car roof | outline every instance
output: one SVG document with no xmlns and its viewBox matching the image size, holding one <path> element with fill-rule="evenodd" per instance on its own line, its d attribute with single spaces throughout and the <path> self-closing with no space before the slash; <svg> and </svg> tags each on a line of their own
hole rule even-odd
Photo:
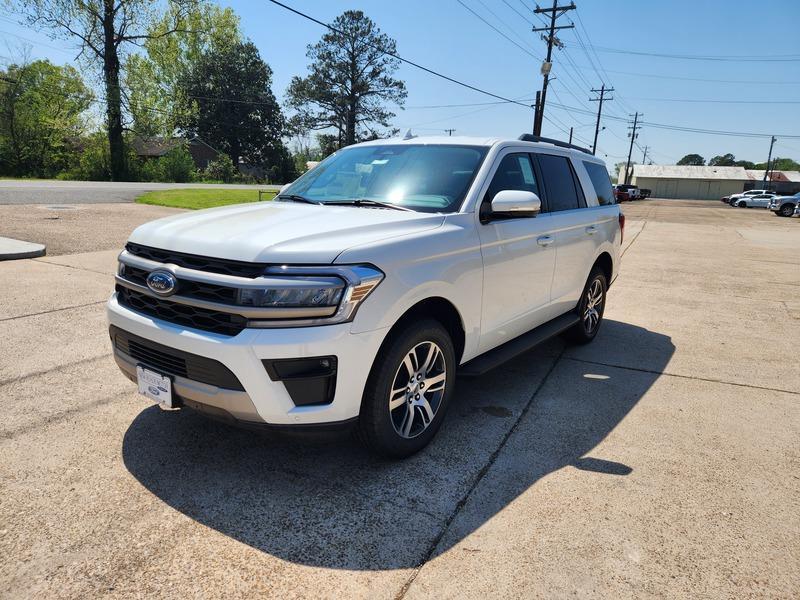
<svg viewBox="0 0 800 600">
<path fill-rule="evenodd" d="M 584 160 L 603 165 L 604 160 L 575 148 L 564 147 L 546 142 L 535 142 L 525 141 L 512 138 L 465 136 L 412 136 L 410 137 L 399 137 L 373 140 L 356 144 L 351 147 L 378 145 L 459 145 L 485 147 L 489 148 L 495 146 L 527 146 L 540 149 L 549 150 L 557 149 L 564 152 L 571 153 Z"/>
</svg>

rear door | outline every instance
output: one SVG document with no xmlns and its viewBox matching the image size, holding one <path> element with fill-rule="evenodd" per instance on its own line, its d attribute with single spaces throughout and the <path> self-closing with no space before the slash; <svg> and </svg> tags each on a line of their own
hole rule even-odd
<svg viewBox="0 0 800 600">
<path fill-rule="evenodd" d="M 568 155 L 544 153 L 536 153 L 535 157 L 542 180 L 548 213 L 553 222 L 556 251 L 556 263 L 551 293 L 551 315 L 555 316 L 567 312 L 576 306 L 601 242 L 604 237 L 602 213 L 588 208 L 585 196 L 574 167 Z"/>
</svg>

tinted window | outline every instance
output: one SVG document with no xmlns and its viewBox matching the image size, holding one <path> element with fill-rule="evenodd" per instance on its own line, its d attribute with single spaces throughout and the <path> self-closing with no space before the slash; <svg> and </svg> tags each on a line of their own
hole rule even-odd
<svg viewBox="0 0 800 600">
<path fill-rule="evenodd" d="M 490 202 L 497 193 L 502 190 L 515 190 L 528 191 L 539 194 L 539 190 L 531 163 L 528 155 L 523 153 L 508 154 L 503 158 L 494 176 L 484 199 L 485 202 Z"/>
<path fill-rule="evenodd" d="M 588 173 L 600 205 L 615 204 L 613 192 L 609 175 L 604 166 L 599 164 L 584 161 L 583 163 Z"/>
<path fill-rule="evenodd" d="M 548 211 L 554 212 L 579 208 L 580 205 L 571 167 L 566 157 L 543 154 L 537 154 L 543 177 L 547 197 Z"/>
</svg>

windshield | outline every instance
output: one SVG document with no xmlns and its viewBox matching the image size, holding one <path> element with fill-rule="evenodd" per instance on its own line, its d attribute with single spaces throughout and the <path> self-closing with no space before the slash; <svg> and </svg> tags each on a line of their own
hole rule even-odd
<svg viewBox="0 0 800 600">
<path fill-rule="evenodd" d="M 488 150 L 484 147 L 447 145 L 404 145 L 373 145 L 348 148 L 338 151 L 301 177 L 282 192 L 281 197 L 292 200 L 290 196 L 301 197 L 307 201 L 330 204 L 366 201 L 385 203 L 423 212 L 452 212 L 458 210 Z"/>
</svg>

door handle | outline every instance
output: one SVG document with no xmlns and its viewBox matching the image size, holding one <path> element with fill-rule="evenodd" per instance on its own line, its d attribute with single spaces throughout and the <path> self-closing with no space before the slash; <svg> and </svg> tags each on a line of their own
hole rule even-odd
<svg viewBox="0 0 800 600">
<path fill-rule="evenodd" d="M 597 231 L 597 227 L 593 226 L 587 226 L 585 230 L 588 235 L 592 235 L 596 233 Z"/>
<path fill-rule="evenodd" d="M 545 236 L 538 237 L 537 240 L 538 245 L 543 246 L 543 247 L 548 246 L 553 243 L 554 239 L 552 236 L 547 235 Z"/>
</svg>

